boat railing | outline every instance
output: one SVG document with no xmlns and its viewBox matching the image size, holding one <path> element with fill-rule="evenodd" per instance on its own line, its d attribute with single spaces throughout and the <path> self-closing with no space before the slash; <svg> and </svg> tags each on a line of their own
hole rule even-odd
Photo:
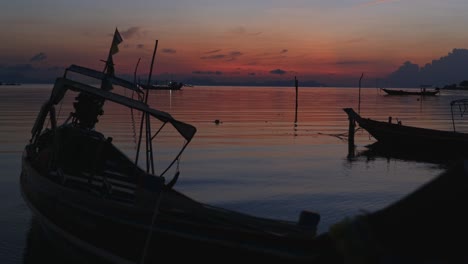
<svg viewBox="0 0 468 264">
<path fill-rule="evenodd" d="M 57 78 L 49 100 L 44 104 L 37 118 L 33 128 L 31 142 L 35 142 L 43 129 L 47 116 L 50 115 L 49 118 L 55 118 L 54 106 L 60 103 L 68 90 L 80 93 L 85 93 L 105 100 L 110 101 L 129 108 L 140 111 L 142 114 L 156 119 L 162 123 L 161 127 L 154 135 L 149 131 L 148 141 L 153 141 L 164 126 L 168 123 L 185 139 L 185 143 L 167 167 L 159 176 L 163 176 L 175 163 L 179 161 L 181 155 L 191 141 L 196 132 L 196 128 L 189 124 L 174 119 L 169 113 L 151 108 L 145 103 L 139 100 L 136 100 L 123 95 L 99 88 L 80 82 L 66 78 Z M 150 153 L 151 160 L 147 160 L 146 164 L 152 161 L 152 153 Z M 138 163 L 138 158 L 134 158 L 136 167 Z"/>
<path fill-rule="evenodd" d="M 97 79 L 103 81 L 103 80 L 107 80 L 111 82 L 111 83 L 134 91 L 141 94 L 144 92 L 137 85 L 133 83 L 123 79 L 92 69 L 76 65 L 70 65 L 65 71 L 64 78 L 66 78 L 68 72 L 74 72 L 80 74 Z"/>
</svg>

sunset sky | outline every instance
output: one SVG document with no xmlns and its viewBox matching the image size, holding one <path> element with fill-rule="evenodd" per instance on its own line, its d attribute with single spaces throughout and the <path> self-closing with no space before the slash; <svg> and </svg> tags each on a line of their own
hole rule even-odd
<svg viewBox="0 0 468 264">
<path fill-rule="evenodd" d="M 119 52 L 114 58 L 117 74 L 132 74 L 138 58 L 142 60 L 139 71 L 142 75 L 148 71 L 155 40 L 159 40 L 154 73 L 180 79 L 188 77 L 248 80 L 289 79 L 295 76 L 303 80 L 312 80 L 333 85 L 348 85 L 358 78 L 363 71 L 368 79 L 383 77 L 394 71 L 407 60 L 422 66 L 449 53 L 454 48 L 468 48 L 468 3 L 464 0 L 329 0 L 325 1 L 305 0 L 238 0 L 234 1 L 216 0 L 173 0 L 169 1 L 147 0 L 124 1 L 120 0 L 82 0 L 78 1 L 58 0 L 17 0 L 2 2 L 0 10 L 0 29 L 2 43 L 0 47 L 0 70 L 31 72 L 29 76 L 17 74 L 25 79 L 38 74 L 40 79 L 50 78 L 70 64 L 102 68 L 101 59 L 105 59 L 116 26 L 124 39 Z"/>
</svg>

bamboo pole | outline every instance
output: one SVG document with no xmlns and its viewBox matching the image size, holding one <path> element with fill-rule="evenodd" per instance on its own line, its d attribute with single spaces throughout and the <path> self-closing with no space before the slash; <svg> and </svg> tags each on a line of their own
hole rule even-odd
<svg viewBox="0 0 468 264">
<path fill-rule="evenodd" d="M 149 114 L 145 114 L 146 120 L 146 139 L 147 149 L 146 153 L 147 163 L 147 172 L 149 172 L 149 165 L 151 165 L 151 173 L 154 174 L 154 167 L 153 152 L 151 134 L 151 129 L 150 118 Z M 147 86 L 149 87 L 150 86 L 153 69 L 154 62 L 157 49 L 158 45 L 158 40 L 156 40 L 151 63 L 150 70 L 147 82 Z M 149 89 L 146 94 L 145 101 L 146 105 L 148 102 Z"/>
<path fill-rule="evenodd" d="M 348 156 L 349 158 L 353 158 L 354 157 L 355 141 L 355 122 L 354 118 L 349 115 L 349 122 L 348 141 Z"/>
<path fill-rule="evenodd" d="M 297 124 L 297 120 L 298 104 L 298 81 L 296 75 L 295 77 L 295 119 L 294 123 Z"/>
<path fill-rule="evenodd" d="M 358 106 L 358 114 L 360 114 L 361 97 L 361 82 L 364 75 L 364 73 L 362 73 L 360 78 L 359 81 L 359 91 Z"/>
</svg>

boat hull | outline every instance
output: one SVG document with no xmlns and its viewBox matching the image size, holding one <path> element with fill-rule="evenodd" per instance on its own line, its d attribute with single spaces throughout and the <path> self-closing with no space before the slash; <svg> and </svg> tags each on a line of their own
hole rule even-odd
<svg viewBox="0 0 468 264">
<path fill-rule="evenodd" d="M 219 255 L 223 256 L 222 262 L 257 261 L 297 263 L 308 262 L 316 258 L 313 243 L 319 218 L 318 214 L 309 213 L 301 214 L 301 222 L 283 221 L 256 217 L 197 202 L 172 188 L 178 179 L 180 156 L 196 133 L 196 127 L 173 118 L 169 113 L 152 108 L 147 103 L 148 93 L 141 91 L 143 87 L 116 77 L 110 52 L 104 72 L 75 65 L 67 67 L 63 76 L 56 79 L 50 96 L 43 104 L 32 127 L 30 143 L 25 148 L 22 161 L 21 188 L 24 199 L 46 229 L 86 252 L 113 263 L 156 263 L 163 259 L 220 263 Z M 129 109 L 139 111 L 146 122 L 141 123 L 139 141 L 134 161 L 129 158 L 113 144 L 113 137 L 106 137 L 95 128 L 104 112 L 105 102 L 112 102 Z M 158 133 L 169 123 L 172 127 L 169 137 L 172 143 L 172 131 L 185 142 L 160 175 L 154 174 L 154 160 L 152 142 L 156 136 L 167 133 Z M 59 105 L 67 93 L 78 93 L 72 105 L 73 110 L 60 126 L 57 122 L 55 107 Z M 139 155 L 143 150 L 140 144 L 144 127 L 146 136 L 146 171 L 138 167 Z M 136 98 L 130 97 L 114 89 L 114 84 L 141 94 Z M 169 169 L 177 173 L 166 185 L 164 177 Z M 122 41 L 116 29 L 111 51 Z M 180 89 L 183 83 L 170 82 L 163 88 Z M 99 80 L 99 86 L 77 80 L 90 78 Z M 157 122 L 161 127 L 154 135 L 151 131 L 152 122 Z M 73 72 L 73 78 L 67 78 L 68 72 Z M 163 153 L 164 160 L 168 153 Z"/>
<path fill-rule="evenodd" d="M 418 92 L 399 90 L 391 90 L 382 88 L 383 91 L 389 95 L 410 95 L 429 96 L 433 96 L 437 95 L 440 91 L 436 90 L 437 91 L 424 91 Z"/>
<path fill-rule="evenodd" d="M 181 90 L 184 85 L 181 83 L 174 83 L 176 84 L 168 85 L 146 85 L 140 84 L 141 87 L 146 90 Z"/>
<path fill-rule="evenodd" d="M 370 133 L 380 144 L 393 149 L 402 149 L 414 152 L 433 152 L 457 155 L 466 154 L 468 151 L 468 134 L 463 133 L 430 129 L 407 126 L 399 124 L 378 121 L 361 117 L 351 109 L 345 109 L 349 117 L 355 120 L 359 125 L 361 127 Z"/>
</svg>

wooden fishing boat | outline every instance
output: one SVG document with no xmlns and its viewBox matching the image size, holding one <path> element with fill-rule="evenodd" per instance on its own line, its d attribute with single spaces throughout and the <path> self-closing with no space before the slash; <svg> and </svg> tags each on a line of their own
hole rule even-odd
<svg viewBox="0 0 468 264">
<path fill-rule="evenodd" d="M 181 90 L 184 85 L 184 84 L 180 82 L 171 81 L 166 84 L 151 84 L 153 85 L 140 84 L 141 88 L 145 90 Z"/>
<path fill-rule="evenodd" d="M 181 256 L 195 260 L 219 261 L 219 254 L 229 262 L 246 260 L 293 263 L 311 262 L 317 255 L 313 247 L 319 215 L 311 212 L 302 212 L 298 222 L 261 218 L 205 204 L 194 200 L 174 189 L 179 173 L 179 158 L 196 133 L 196 127 L 175 119 L 168 113 L 151 108 L 145 101 L 137 100 L 113 91 L 116 85 L 140 94 L 144 93 L 135 84 L 114 76 L 111 47 L 105 73 L 74 65 L 67 68 L 63 77 L 57 78 L 49 98 L 43 105 L 34 124 L 30 141 L 23 152 L 20 184 L 24 199 L 36 217 L 47 232 L 99 259 L 113 263 L 155 263 L 165 259 L 176 259 Z M 146 135 L 146 170 L 139 167 L 140 135 L 136 159 L 132 160 L 117 148 L 112 139 L 98 131 L 97 122 L 103 111 L 104 106 L 112 103 L 140 112 L 142 116 L 140 134 Z M 154 172 L 152 141 L 166 125 L 180 135 L 185 144 L 165 170 L 158 174 Z M 77 93 L 73 106 L 74 110 L 63 124 L 58 124 L 54 108 L 70 93 Z M 101 85 L 97 87 L 70 78 L 72 74 L 98 79 Z M 161 123 L 161 128 L 153 135 L 150 127 L 157 121 Z M 170 181 L 166 181 L 166 175 L 170 168 L 176 172 Z M 113 48 L 121 41 L 120 36 L 114 35 Z"/>
<path fill-rule="evenodd" d="M 398 90 L 387 89 L 385 88 L 381 88 L 383 91 L 389 95 L 410 95 L 429 96 L 434 96 L 440 93 L 440 90 L 430 91 L 423 90 L 417 91 Z"/>
<path fill-rule="evenodd" d="M 402 149 L 417 152 L 441 152 L 461 154 L 468 152 L 468 134 L 452 131 L 446 131 L 408 126 L 397 123 L 378 121 L 367 118 L 363 118 L 351 108 L 345 108 L 344 110 L 350 119 L 356 121 L 360 127 L 367 131 L 382 145 L 395 149 Z"/>
</svg>

